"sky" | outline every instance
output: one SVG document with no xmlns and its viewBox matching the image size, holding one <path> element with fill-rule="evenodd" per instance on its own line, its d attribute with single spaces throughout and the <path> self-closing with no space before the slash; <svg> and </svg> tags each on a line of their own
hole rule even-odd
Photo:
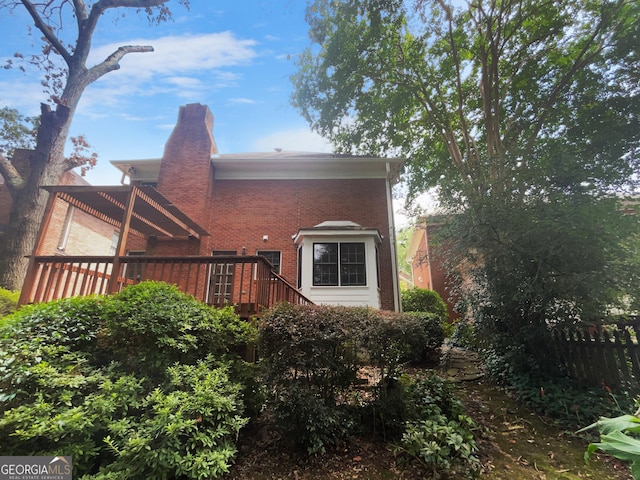
<svg viewBox="0 0 640 480">
<path fill-rule="evenodd" d="M 70 136 L 83 135 L 98 155 L 98 165 L 87 173 L 86 178 L 92 185 L 113 185 L 121 182 L 121 174 L 108 161 L 119 160 L 161 158 L 166 141 L 176 123 L 179 107 L 189 103 L 207 104 L 214 115 L 213 134 L 220 153 L 267 152 L 278 148 L 289 151 L 332 152 L 332 147 L 327 141 L 311 131 L 306 121 L 290 103 L 293 87 L 289 77 L 296 71 L 295 58 L 311 45 L 305 20 L 306 0 L 190 0 L 189 10 L 172 0 L 173 20 L 155 26 L 128 8 L 101 18 L 93 38 L 89 67 L 101 61 L 122 45 L 152 45 L 154 53 L 130 53 L 121 60 L 119 70 L 109 73 L 89 86 L 84 92 L 71 126 Z M 18 69 L 0 69 L 0 107 L 12 107 L 29 116 L 38 115 L 40 106 L 48 97 L 41 84 L 42 72 L 32 67 L 23 72 Z M 33 29 L 31 19 L 19 6 L 12 12 L 0 9 L 0 66 L 17 52 L 27 55 L 39 51 L 38 36 L 28 34 Z M 408 226 L 409 220 L 403 212 L 404 200 L 395 198 L 396 226 Z M 75 29 L 63 26 L 62 32 L 75 39 Z"/>
<path fill-rule="evenodd" d="M 102 18 L 94 35 L 89 65 L 102 60 L 121 45 L 152 45 L 154 53 L 135 53 L 125 56 L 118 71 L 109 73 L 86 89 L 72 123 L 70 136 L 84 135 L 99 156 L 98 166 L 87 174 L 87 180 L 94 185 L 119 183 L 120 175 L 108 160 L 158 158 L 162 156 L 164 145 L 176 121 L 179 107 L 189 103 L 207 104 L 214 115 L 214 136 L 220 153 L 235 153 L 255 151 L 271 151 L 276 148 L 292 151 L 331 152 L 331 147 L 326 140 L 311 132 L 306 121 L 290 104 L 292 89 L 290 77 L 296 70 L 295 59 L 310 43 L 304 18 L 306 0 L 192 0 L 189 10 L 172 0 L 173 20 L 155 27 L 129 9 L 120 10 L 125 16 Z M 9 106 L 27 115 L 38 115 L 40 103 L 47 98 L 40 83 L 43 73 L 31 68 L 24 73 L 17 69 L 0 69 L 0 107 Z M 17 52 L 27 54 L 34 49 L 35 41 L 28 34 L 30 19 L 20 8 L 11 13 L 0 11 L 0 64 Z"/>
</svg>

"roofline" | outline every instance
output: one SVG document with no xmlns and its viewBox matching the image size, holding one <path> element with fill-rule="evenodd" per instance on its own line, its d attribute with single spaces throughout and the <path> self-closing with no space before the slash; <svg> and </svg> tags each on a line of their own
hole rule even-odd
<svg viewBox="0 0 640 480">
<path fill-rule="evenodd" d="M 292 237 L 295 245 L 304 237 L 307 236 L 319 237 L 326 236 L 338 236 L 336 235 L 339 231 L 341 236 L 373 236 L 378 244 L 382 242 L 382 236 L 378 228 L 354 227 L 322 227 L 318 228 L 311 227 L 309 228 L 302 228 Z"/>
<path fill-rule="evenodd" d="M 219 172 L 217 176 L 220 180 L 283 179 L 324 179 L 347 178 L 355 179 L 364 178 L 387 178 L 394 184 L 398 182 L 400 169 L 405 159 L 396 157 L 392 158 L 305 152 L 272 152 L 263 153 L 256 152 L 252 153 L 216 154 L 210 157 L 212 164 Z M 109 162 L 122 173 L 122 184 L 127 175 L 132 181 L 153 182 L 158 180 L 162 158 L 150 158 L 146 159 L 112 160 Z M 356 170 L 367 165 L 389 166 L 389 169 L 370 169 L 360 172 Z M 338 170 L 340 166 L 350 166 L 353 168 Z M 320 161 L 327 168 L 317 168 Z M 309 167 L 310 175 L 302 174 Z M 138 170 L 138 176 L 130 170 Z M 150 171 L 145 173 L 145 167 Z"/>
</svg>

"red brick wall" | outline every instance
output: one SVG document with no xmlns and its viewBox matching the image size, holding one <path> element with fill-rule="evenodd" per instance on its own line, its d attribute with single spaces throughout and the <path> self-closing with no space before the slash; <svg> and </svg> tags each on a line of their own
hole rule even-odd
<svg viewBox="0 0 640 480">
<path fill-rule="evenodd" d="M 412 261 L 412 273 L 414 286 L 419 288 L 432 289 L 431 269 L 427 257 L 427 250 L 426 233 L 423 227 L 419 234 L 421 235 L 419 245 L 416 251 L 416 253 Z"/>
<path fill-rule="evenodd" d="M 451 284 L 446 274 L 446 268 L 442 255 L 447 251 L 441 246 L 435 244 L 434 239 L 440 226 L 436 224 L 427 226 L 425 231 L 423 227 L 423 234 L 415 256 L 412 263 L 412 267 L 415 287 L 426 288 L 436 291 L 446 303 L 448 308 L 450 321 L 457 319 L 459 315 L 454 308 L 459 298 L 451 294 Z M 426 254 L 428 250 L 428 259 Z"/>
<path fill-rule="evenodd" d="M 166 144 L 160 171 L 157 188 L 165 196 L 173 201 L 175 205 L 200 225 L 206 225 L 211 205 L 207 202 L 211 197 L 211 193 L 213 177 L 213 170 L 211 162 L 211 155 L 217 153 L 217 147 L 213 138 L 212 130 L 213 126 L 213 117 L 207 106 L 198 104 L 190 104 L 180 108 L 177 124 Z"/>
<path fill-rule="evenodd" d="M 245 246 L 247 255 L 254 255 L 259 250 L 278 250 L 282 252 L 281 274 L 293 285 L 297 285 L 297 250 L 291 238 L 302 228 L 308 228 L 329 220 L 354 222 L 368 228 L 377 228 L 384 239 L 380 248 L 380 262 L 382 298 L 382 308 L 394 310 L 391 270 L 391 254 L 385 184 L 385 179 L 358 179 L 354 180 L 214 180 L 211 221 L 206 227 L 212 235 L 209 242 L 203 242 L 200 254 L 208 255 L 214 250 L 232 250 L 240 253 Z M 268 235 L 268 241 L 263 241 L 263 235 Z"/>
<path fill-rule="evenodd" d="M 155 240 L 150 240 L 147 245 L 146 255 L 167 256 L 200 255 L 200 242 L 196 240 L 174 240 L 159 239 Z"/>
<path fill-rule="evenodd" d="M 282 252 L 281 272 L 292 284 L 297 285 L 297 250 L 291 238 L 302 228 L 308 228 L 329 220 L 351 221 L 369 228 L 377 228 L 384 239 L 380 249 L 380 262 L 382 298 L 382 308 L 394 309 L 386 188 L 385 179 L 337 180 L 215 180 L 210 156 L 218 152 L 212 135 L 213 117 L 207 106 L 192 103 L 180 108 L 177 124 L 165 147 L 158 183 L 158 190 L 179 208 L 211 233 L 211 237 L 204 237 L 200 242 L 190 241 L 149 243 L 148 253 L 159 255 L 211 254 L 213 250 L 231 250 L 240 254 L 244 246 L 247 255 L 253 255 L 259 250 L 276 250 Z M 263 241 L 263 235 L 268 235 L 268 241 Z"/>
</svg>

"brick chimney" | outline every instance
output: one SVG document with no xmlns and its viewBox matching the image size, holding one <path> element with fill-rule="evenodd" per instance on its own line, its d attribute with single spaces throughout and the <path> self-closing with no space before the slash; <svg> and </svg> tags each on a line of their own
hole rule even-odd
<svg viewBox="0 0 640 480">
<path fill-rule="evenodd" d="M 158 181 L 158 190 L 191 218 L 206 228 L 207 224 L 209 205 L 213 183 L 213 169 L 211 163 L 211 155 L 218 152 L 212 131 L 214 121 L 212 113 L 207 106 L 196 103 L 180 107 L 177 123 L 165 146 Z"/>
</svg>

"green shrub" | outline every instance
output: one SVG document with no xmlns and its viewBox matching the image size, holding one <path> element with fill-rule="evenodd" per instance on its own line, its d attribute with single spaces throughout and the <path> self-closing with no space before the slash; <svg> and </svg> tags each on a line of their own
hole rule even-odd
<svg viewBox="0 0 640 480">
<path fill-rule="evenodd" d="M 477 349 L 477 343 L 475 338 L 473 325 L 469 320 L 463 319 L 452 325 L 452 332 L 449 337 L 450 345 L 473 350 Z"/>
<path fill-rule="evenodd" d="M 170 387 L 161 390 L 157 388 L 148 393 L 139 404 L 139 412 L 133 419 L 128 416 L 109 423 L 105 442 L 115 455 L 114 460 L 100 470 L 97 479 L 108 478 L 113 472 L 123 478 L 214 478 L 228 472 L 229 466 L 236 452 L 235 443 L 240 428 L 248 422 L 238 414 L 243 410 L 239 396 L 240 386 L 230 381 L 225 367 L 215 367 L 216 362 L 210 358 L 195 365 L 176 365 L 167 369 Z"/>
<path fill-rule="evenodd" d="M 359 364 L 358 353 L 358 323 L 366 324 L 371 313 L 367 308 L 350 309 L 342 307 L 289 305 L 284 303 L 274 307 L 264 315 L 261 322 L 258 346 L 266 377 L 266 384 L 272 389 L 271 404 L 280 428 L 299 446 L 311 453 L 324 452 L 326 446 L 333 444 L 347 433 L 348 422 L 344 415 L 343 408 L 338 407 L 338 397 L 345 396 L 356 378 Z"/>
<path fill-rule="evenodd" d="M 243 363 L 234 352 L 241 343 L 254 336 L 249 325 L 241 321 L 228 310 L 217 311 L 199 303 L 166 284 L 151 282 L 131 287 L 114 296 L 73 299 L 25 307 L 15 313 L 12 322 L 0 330 L 0 436 L 3 440 L 3 453 L 11 455 L 34 455 L 59 454 L 62 445 L 65 455 L 74 455 L 74 478 L 126 479 L 149 478 L 213 478 L 226 471 L 235 453 L 237 431 L 247 422 L 243 415 L 243 386 L 232 373 L 244 370 Z"/>
<path fill-rule="evenodd" d="M 464 478 L 478 478 L 480 462 L 476 455 L 477 448 L 470 427 L 473 423 L 469 417 L 461 416 L 455 420 L 448 420 L 443 415 L 428 419 L 408 422 L 399 446 L 395 448 L 395 453 L 404 455 L 413 459 L 422 466 L 430 478 L 440 478 L 444 475 L 464 475 Z"/>
<path fill-rule="evenodd" d="M 432 290 L 415 287 L 402 291 L 402 307 L 404 312 L 424 312 L 436 314 L 442 323 L 448 319 L 448 311 L 447 306 L 438 293 Z"/>
<path fill-rule="evenodd" d="M 46 398 L 60 394 L 59 387 L 68 383 L 79 389 L 78 394 L 86 394 L 91 388 L 91 380 L 97 372 L 89 363 L 97 352 L 97 337 L 101 323 L 101 304 L 98 298 L 76 298 L 43 304 L 25 306 L 13 315 L 11 323 L 6 324 L 0 331 L 0 411 L 33 402 L 34 395 L 42 395 Z M 89 390 L 83 391 L 85 381 Z M 48 375 L 52 376 L 50 382 Z"/>
<path fill-rule="evenodd" d="M 415 312 L 401 314 L 380 311 L 376 313 L 375 319 L 362 326 L 360 334 L 363 338 L 363 346 L 369 355 L 370 363 L 379 369 L 383 378 L 398 377 L 401 366 L 408 362 L 436 362 L 439 358 L 440 351 L 444 338 L 444 334 L 440 320 L 432 314 Z"/>
<path fill-rule="evenodd" d="M 144 282 L 127 288 L 120 293 L 106 299 L 104 307 L 107 328 L 110 333 L 108 348 L 127 371 L 136 371 L 152 377 L 176 362 L 193 363 L 210 353 L 220 358 L 231 354 L 235 356 L 240 347 L 255 340 L 255 330 L 249 323 L 241 321 L 232 308 L 214 309 L 179 291 L 177 287 L 159 282 Z"/>
<path fill-rule="evenodd" d="M 380 424 L 383 430 L 403 421 L 402 413 L 392 412 L 401 402 L 395 389 L 403 364 L 411 361 L 433 359 L 438 353 L 443 340 L 443 332 L 439 321 L 435 316 L 427 314 L 399 314 L 358 307 L 304 306 L 282 304 L 273 308 L 264 316 L 260 327 L 259 350 L 266 376 L 265 382 L 272 391 L 270 404 L 281 429 L 301 447 L 312 453 L 321 452 L 348 434 L 349 428 L 363 418 L 373 419 L 374 426 Z M 374 388 L 368 402 L 372 412 L 356 412 L 345 399 L 358 397 L 354 387 L 359 369 L 367 365 L 381 381 Z"/>
<path fill-rule="evenodd" d="M 523 346 L 505 346 L 498 351 L 494 348 L 482 350 L 486 372 L 495 380 L 503 385 L 519 400 L 538 412 L 552 418 L 561 425 L 574 430 L 590 422 L 595 422 L 600 415 L 615 416 L 631 409 L 633 405 L 633 397 L 629 392 L 621 391 L 614 394 L 605 384 L 599 387 L 590 387 L 560 375 L 552 376 L 542 371 L 531 356 L 527 355 Z"/>
<path fill-rule="evenodd" d="M 11 291 L 0 287 L 0 318 L 8 315 L 12 313 L 17 309 L 17 305 L 20 293 L 19 291 Z M 0 321 L 0 327 L 2 324 Z"/>
<path fill-rule="evenodd" d="M 640 410 L 636 410 L 635 415 L 623 415 L 613 418 L 602 417 L 596 422 L 578 431 L 578 433 L 595 428 L 597 428 L 600 435 L 600 442 L 589 444 L 584 456 L 585 460 L 589 460 L 593 453 L 598 450 L 622 460 L 630 463 L 631 472 L 634 480 L 640 480 L 640 440 L 637 435 L 640 434 Z"/>
<path fill-rule="evenodd" d="M 445 338 L 445 330 L 444 325 L 450 325 L 446 322 L 442 322 L 437 314 L 425 312 L 409 312 L 408 314 L 418 320 L 424 333 L 421 335 L 424 339 L 424 343 L 419 347 L 419 360 L 431 363 L 437 363 L 440 357 L 441 348 Z M 422 342 L 422 338 L 420 338 L 420 342 Z"/>
<path fill-rule="evenodd" d="M 395 446 L 394 453 L 401 459 L 413 461 L 420 465 L 431 478 L 439 478 L 443 475 L 460 475 L 466 478 L 474 478 L 478 476 L 480 463 L 476 455 L 477 449 L 473 433 L 476 426 L 472 419 L 464 414 L 464 406 L 455 396 L 452 384 L 439 376 L 433 375 L 407 385 L 406 414 L 407 420 L 405 430 L 399 443 Z"/>
</svg>

